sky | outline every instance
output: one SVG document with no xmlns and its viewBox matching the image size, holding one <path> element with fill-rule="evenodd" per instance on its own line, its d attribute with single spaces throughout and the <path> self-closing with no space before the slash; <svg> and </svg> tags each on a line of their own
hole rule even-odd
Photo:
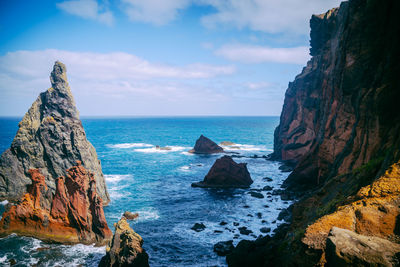
<svg viewBox="0 0 400 267">
<path fill-rule="evenodd" d="M 0 0 L 0 116 L 23 116 L 40 93 L 51 87 L 49 78 L 54 62 L 58 60 L 66 64 L 68 80 L 81 116 L 207 116 L 212 115 L 241 116 L 280 115 L 285 92 L 289 83 L 298 75 L 309 59 L 309 20 L 312 14 L 320 14 L 340 5 L 340 0 L 94 0 L 42 1 L 18 0 Z"/>
</svg>

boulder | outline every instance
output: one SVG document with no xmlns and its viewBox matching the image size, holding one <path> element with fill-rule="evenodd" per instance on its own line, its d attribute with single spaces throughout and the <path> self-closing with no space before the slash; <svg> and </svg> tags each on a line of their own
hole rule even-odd
<svg viewBox="0 0 400 267">
<path fill-rule="evenodd" d="M 246 163 L 241 163 L 239 164 L 232 160 L 231 156 L 224 156 L 221 158 L 217 159 L 202 182 L 194 183 L 193 182 L 192 187 L 215 188 L 248 188 L 253 182 L 247 169 Z"/>
<path fill-rule="evenodd" d="M 0 162 L 0 200 L 18 201 L 27 191 L 27 187 L 31 182 L 29 169 L 39 169 L 44 176 L 47 188 L 54 194 L 56 190 L 56 181 L 58 177 L 66 175 L 66 171 L 74 165 L 76 161 L 80 160 L 85 168 L 92 173 L 96 183 L 96 191 L 106 204 L 110 201 L 100 163 L 95 149 L 87 139 L 67 80 L 65 64 L 56 61 L 50 79 L 52 87 L 39 95 L 19 124 L 19 128 L 10 148 L 1 155 Z"/>
<path fill-rule="evenodd" d="M 190 153 L 201 154 L 209 154 L 220 153 L 224 152 L 224 150 L 214 142 L 208 138 L 202 135 L 197 140 L 195 145 L 194 148 L 189 151 Z"/>
<path fill-rule="evenodd" d="M 197 232 L 203 231 L 206 227 L 203 223 L 195 223 L 192 227 L 191 229 Z"/>
<path fill-rule="evenodd" d="M 234 248 L 233 244 L 233 240 L 228 240 L 230 241 L 222 241 L 215 244 L 213 248 L 214 252 L 216 252 L 218 256 L 225 256 L 232 252 Z"/>
<path fill-rule="evenodd" d="M 225 146 L 232 146 L 237 145 L 233 142 L 229 141 L 224 141 L 222 142 L 218 145 Z"/>
<path fill-rule="evenodd" d="M 262 199 L 263 197 L 264 199 L 264 195 L 263 194 L 258 192 L 250 191 L 249 194 L 253 197 Z"/>
<path fill-rule="evenodd" d="M 22 197 L 18 204 L 14 205 L 10 205 L 4 213 L 0 222 L 0 237 L 13 233 L 26 236 L 30 236 L 51 242 L 68 243 L 81 243 L 88 244 L 95 243 L 99 245 L 105 244 L 111 237 L 112 233 L 107 224 L 104 214 L 102 200 L 97 194 L 96 185 L 96 181 L 93 174 L 87 171 L 82 165 L 80 161 L 77 161 L 76 166 L 69 168 L 65 177 L 58 177 L 57 182 L 56 191 L 54 196 L 45 183 L 45 176 L 40 173 L 39 169 L 29 169 L 32 183 L 28 188 L 28 192 Z"/>
<path fill-rule="evenodd" d="M 398 266 L 399 264 L 398 253 L 400 253 L 400 245 L 378 237 L 361 235 L 349 230 L 335 227 L 333 227 L 330 232 L 326 242 L 326 247 L 325 254 L 327 262 L 326 266 Z"/>
<path fill-rule="evenodd" d="M 148 259 L 148 255 L 142 247 L 143 243 L 142 237 L 135 232 L 129 225 L 125 217 L 122 217 L 115 225 L 115 232 L 113 237 L 111 241 L 107 246 L 106 250 L 106 254 L 101 260 L 98 267 L 109 267 L 126 266 L 141 267 L 145 267 L 149 266 Z"/>
<path fill-rule="evenodd" d="M 138 218 L 139 216 L 139 214 L 138 213 L 134 213 L 127 211 L 125 211 L 123 215 L 123 217 L 124 217 L 128 220 L 133 220 Z"/>
</svg>

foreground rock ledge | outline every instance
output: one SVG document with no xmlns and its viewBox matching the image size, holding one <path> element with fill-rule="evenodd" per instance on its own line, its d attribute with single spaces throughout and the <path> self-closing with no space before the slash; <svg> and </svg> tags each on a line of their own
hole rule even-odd
<svg viewBox="0 0 400 267">
<path fill-rule="evenodd" d="M 45 183 L 45 178 L 38 169 L 33 169 L 29 170 L 32 182 L 28 189 L 28 193 L 24 195 L 17 205 L 9 205 L 4 213 L 0 222 L 0 237 L 13 233 L 21 235 L 34 237 L 49 242 L 56 242 L 69 244 L 74 243 L 95 244 L 102 245 L 111 239 L 112 233 L 107 224 L 104 214 L 102 200 L 98 195 L 96 189 L 96 182 L 92 173 L 86 171 L 78 160 L 75 166 L 67 170 L 67 176 L 57 178 L 57 186 L 54 196 Z"/>
<path fill-rule="evenodd" d="M 129 225 L 125 217 L 122 217 L 115 225 L 115 232 L 111 242 L 106 249 L 107 251 L 105 256 L 101 260 L 98 267 L 111 267 L 124 266 L 141 267 L 145 267 L 149 266 L 148 261 L 148 255 L 144 249 L 142 248 L 143 240 Z"/>
<path fill-rule="evenodd" d="M 0 200 L 18 201 L 27 191 L 27 186 L 31 181 L 29 173 L 29 169 L 39 169 L 45 177 L 45 182 L 49 190 L 54 193 L 56 189 L 56 178 L 66 175 L 66 170 L 74 166 L 76 160 L 80 160 L 83 166 L 94 175 L 98 194 L 106 204 L 110 201 L 106 188 L 104 176 L 95 149 L 87 139 L 67 79 L 65 65 L 60 62 L 55 62 L 50 78 L 52 87 L 39 95 L 19 124 L 19 128 L 10 148 L 1 155 L 0 162 Z"/>
<path fill-rule="evenodd" d="M 219 146 L 214 142 L 208 138 L 202 135 L 197 140 L 195 145 L 193 149 L 189 151 L 190 153 L 201 154 L 209 154 L 220 153 L 224 152 L 223 148 Z"/>
<path fill-rule="evenodd" d="M 217 159 L 206 176 L 203 181 L 192 184 L 192 187 L 215 188 L 248 188 L 253 182 L 248 171 L 246 163 L 242 163 L 238 164 L 229 156 L 224 156 L 219 159 Z"/>
<path fill-rule="evenodd" d="M 362 266 L 399 266 L 399 261 L 396 256 L 400 251 L 400 245 L 378 237 L 359 235 L 349 230 L 333 227 L 327 240 L 326 249 L 326 258 L 328 263 L 327 266 L 355 266 L 353 265 Z"/>
</svg>

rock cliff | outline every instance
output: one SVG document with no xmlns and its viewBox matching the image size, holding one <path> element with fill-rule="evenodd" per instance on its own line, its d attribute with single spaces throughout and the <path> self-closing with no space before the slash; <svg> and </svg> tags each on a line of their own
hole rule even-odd
<svg viewBox="0 0 400 267">
<path fill-rule="evenodd" d="M 400 66 L 397 61 L 400 56 L 400 18 L 397 13 L 400 7 L 400 1 L 350 0 L 324 14 L 312 16 L 310 23 L 311 29 L 311 59 L 303 70 L 288 87 L 279 124 L 275 132 L 273 159 L 289 163 L 295 168 L 284 184 L 287 191 L 298 193 L 299 199 L 292 207 L 292 219 L 290 223 L 280 226 L 273 237 L 260 238 L 254 242 L 241 242 L 227 258 L 229 266 L 325 266 L 333 266 L 338 263 L 343 266 L 384 264 L 388 266 L 398 264 L 399 223 L 400 187 L 400 114 L 398 110 Z M 391 248 L 383 251 L 377 244 Z M 349 244 L 348 250 L 342 244 Z"/>
<path fill-rule="evenodd" d="M 32 183 L 28 188 L 28 192 L 22 197 L 18 204 L 14 205 L 9 205 L 3 214 L 0 223 L 0 235 L 2 236 L 14 233 L 26 236 L 32 236 L 47 241 L 65 243 L 83 243 L 88 244 L 95 243 L 100 245 L 104 244 L 112 237 L 112 231 L 108 228 L 103 209 L 102 199 L 98 196 L 96 188 L 96 182 L 92 173 L 86 171 L 79 160 L 76 165 L 67 170 L 65 177 L 58 177 L 57 182 L 56 191 L 54 195 L 45 183 L 45 178 L 38 169 L 29 169 Z"/>
<path fill-rule="evenodd" d="M 39 95 L 19 124 L 19 129 L 9 149 L 4 152 L 0 159 L 0 199 L 17 200 L 27 191 L 27 186 L 31 181 L 29 177 L 29 170 L 39 168 L 46 179 L 45 183 L 53 193 L 56 189 L 56 178 L 66 175 L 66 170 L 73 166 L 77 160 L 81 161 L 83 166 L 94 174 L 98 193 L 107 205 L 110 199 L 106 187 L 101 165 L 94 148 L 87 139 L 67 81 L 65 65 L 60 62 L 56 62 L 50 77 L 52 87 Z"/>
<path fill-rule="evenodd" d="M 101 260 L 98 267 L 118 267 L 123 266 L 144 267 L 148 267 L 148 255 L 144 249 L 142 248 L 143 240 L 129 225 L 125 217 L 122 217 L 115 225 L 115 232 L 111 242 L 107 246 L 106 250 L 106 254 Z"/>
<path fill-rule="evenodd" d="M 388 156 L 386 166 L 396 161 L 393 157 L 399 157 L 400 137 L 400 115 L 397 102 L 400 96 L 399 81 L 400 68 L 397 59 L 400 55 L 399 44 L 399 18 L 394 12 L 399 4 L 395 1 L 383 1 L 352 0 L 341 4 L 340 8 L 335 8 L 322 15 L 313 15 L 310 21 L 311 30 L 310 53 L 312 57 L 303 70 L 289 86 L 286 92 L 280 123 L 275 132 L 273 158 L 297 164 L 286 183 L 288 187 L 296 190 L 313 188 L 338 175 L 345 174 L 375 159 Z"/>
</svg>

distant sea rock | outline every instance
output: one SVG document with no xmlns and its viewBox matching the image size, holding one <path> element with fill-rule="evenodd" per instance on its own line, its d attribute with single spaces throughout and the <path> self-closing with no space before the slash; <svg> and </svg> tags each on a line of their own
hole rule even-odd
<svg viewBox="0 0 400 267">
<path fill-rule="evenodd" d="M 45 184 L 53 194 L 56 190 L 56 178 L 66 175 L 66 170 L 72 167 L 77 160 L 81 161 L 83 166 L 94 175 L 97 187 L 97 192 L 106 204 L 110 201 L 100 163 L 95 149 L 87 139 L 67 80 L 65 65 L 56 61 L 50 77 L 52 87 L 39 95 L 19 124 L 19 129 L 9 149 L 2 154 L 0 160 L 0 200 L 7 199 L 13 201 L 19 200 L 27 190 L 27 185 L 31 183 L 29 169 L 39 169 L 46 179 Z"/>
<path fill-rule="evenodd" d="M 79 243 L 104 245 L 111 237 L 112 233 L 107 224 L 104 214 L 102 200 L 98 195 L 96 189 L 96 182 L 92 173 L 88 172 L 78 160 L 75 166 L 66 171 L 67 175 L 64 177 L 59 177 L 56 182 L 57 183 L 55 195 L 50 191 L 45 182 L 45 178 L 38 169 L 30 169 L 29 172 L 31 177 L 32 183 L 28 188 L 28 192 L 22 198 L 17 205 L 9 205 L 4 213 L 0 222 L 0 237 L 13 233 L 26 236 L 30 236 L 41 239 L 45 241 L 65 243 Z"/>
<path fill-rule="evenodd" d="M 122 217 L 115 225 L 115 232 L 111 242 L 106 249 L 106 255 L 100 260 L 99 267 L 129 266 L 138 267 L 149 267 L 148 259 L 148 255 L 142 247 L 143 243 L 143 239 L 130 227 L 125 217 Z"/>
<path fill-rule="evenodd" d="M 197 140 L 195 145 L 193 149 L 189 151 L 190 153 L 201 154 L 207 154 L 220 153 L 224 152 L 223 148 L 219 146 L 214 142 L 208 138 L 202 135 Z"/>
<path fill-rule="evenodd" d="M 192 187 L 200 187 L 207 188 L 205 187 L 214 188 L 246 188 L 250 186 L 253 182 L 248 171 L 246 163 L 242 163 L 238 164 L 229 156 L 223 156 L 215 161 L 215 162 L 208 173 L 205 177 L 203 181 L 192 184 Z"/>
</svg>

